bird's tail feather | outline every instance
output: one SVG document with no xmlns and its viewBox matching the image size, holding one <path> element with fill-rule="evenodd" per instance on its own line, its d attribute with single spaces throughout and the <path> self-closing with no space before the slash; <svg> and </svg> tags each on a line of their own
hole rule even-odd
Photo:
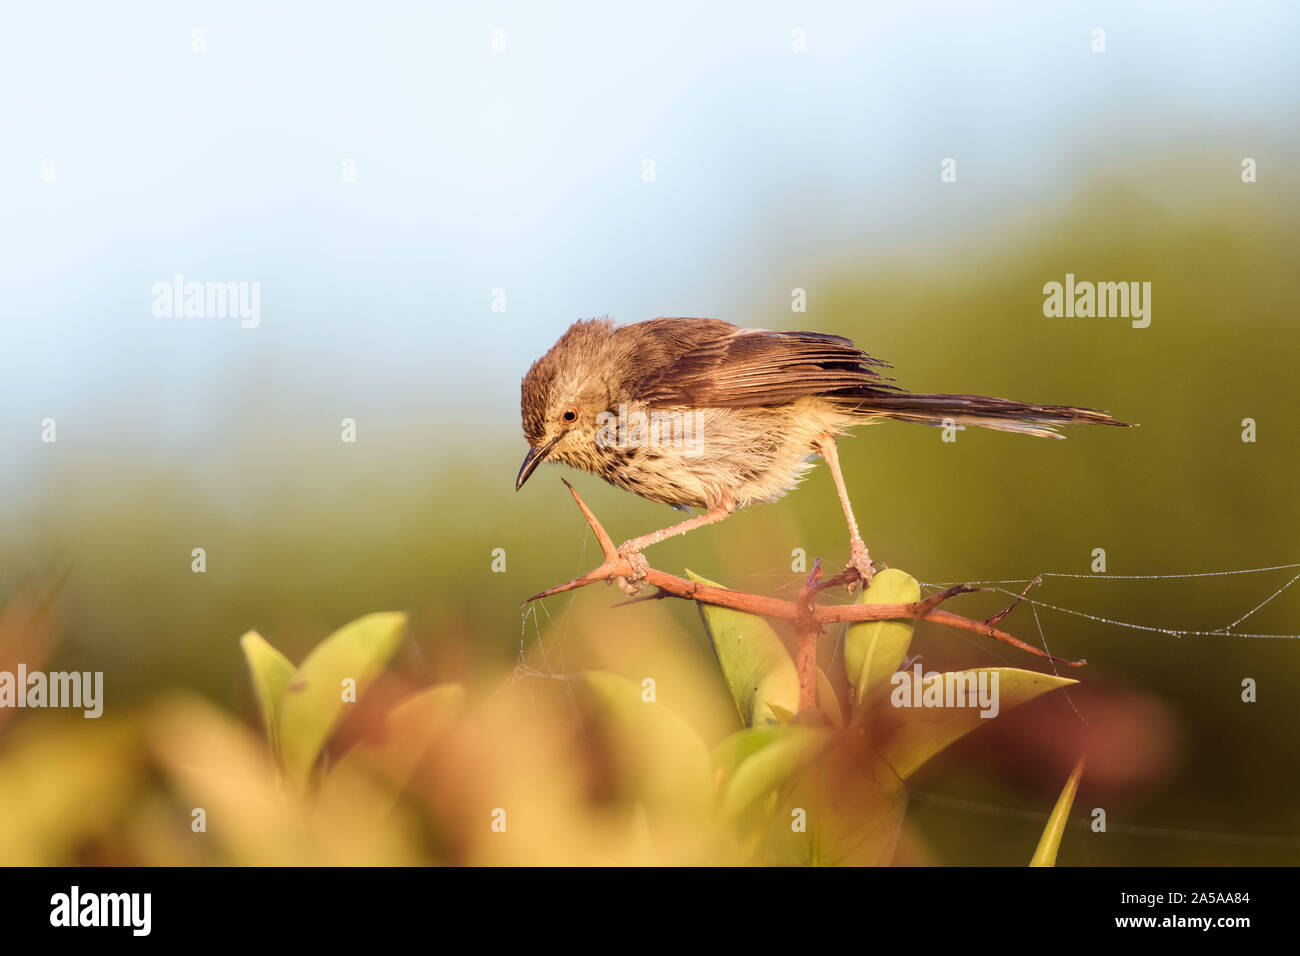
<svg viewBox="0 0 1300 956">
<path fill-rule="evenodd" d="M 1128 427 L 1129 423 L 1120 421 L 1099 410 L 1070 406 L 1044 405 L 973 395 L 921 394 L 874 395 L 845 402 L 846 410 L 869 417 L 885 417 L 897 420 L 937 426 L 949 423 L 962 426 L 973 426 L 1045 437 L 1062 438 L 1056 427 L 1074 424 L 1098 424 Z"/>
</svg>

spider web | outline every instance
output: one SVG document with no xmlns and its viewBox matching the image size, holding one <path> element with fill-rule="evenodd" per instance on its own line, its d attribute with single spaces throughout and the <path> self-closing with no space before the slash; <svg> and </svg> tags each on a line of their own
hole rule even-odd
<svg viewBox="0 0 1300 956">
<path fill-rule="evenodd" d="M 1204 636 L 1216 636 L 1261 639 L 1300 639 L 1300 634 L 1281 634 L 1240 632 L 1232 630 L 1278 598 L 1300 579 L 1300 563 L 1277 565 L 1250 569 L 1151 575 L 1121 575 L 1051 572 L 1027 578 L 986 581 L 939 583 L 924 584 L 923 586 L 935 590 L 962 583 L 1017 597 L 1020 592 L 1007 589 L 1005 585 L 1026 585 L 1037 577 L 1097 581 L 1164 581 L 1249 575 L 1284 570 L 1297 570 L 1296 574 L 1270 595 L 1230 623 L 1213 630 L 1186 629 L 1121 621 L 1046 602 L 1030 596 L 1024 597 L 1024 602 L 1038 608 L 1048 609 L 1112 626 L 1135 630 L 1159 633 L 1175 637 Z"/>
</svg>

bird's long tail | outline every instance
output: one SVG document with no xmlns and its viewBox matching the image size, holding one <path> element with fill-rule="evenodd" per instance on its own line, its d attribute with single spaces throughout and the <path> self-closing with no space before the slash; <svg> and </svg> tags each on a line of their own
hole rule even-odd
<svg viewBox="0 0 1300 956">
<path fill-rule="evenodd" d="M 1128 427 L 1130 423 L 1122 422 L 1099 410 L 1070 406 L 1044 405 L 973 395 L 921 394 L 903 393 L 865 397 L 846 403 L 846 410 L 856 414 L 938 426 L 953 424 L 960 426 L 973 426 L 1045 437 L 1064 438 L 1057 430 L 1058 426 L 1077 424 L 1096 424 Z"/>
</svg>

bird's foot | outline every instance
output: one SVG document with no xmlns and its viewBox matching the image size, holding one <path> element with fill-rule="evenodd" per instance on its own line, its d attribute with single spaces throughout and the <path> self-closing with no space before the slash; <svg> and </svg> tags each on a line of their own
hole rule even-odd
<svg viewBox="0 0 1300 956">
<path fill-rule="evenodd" d="M 615 581 L 627 596 L 634 596 L 646 586 L 646 574 L 649 568 L 647 559 L 634 547 L 630 547 L 631 542 L 627 542 L 618 549 L 618 556 L 630 564 L 634 571 L 634 575 L 616 577 Z"/>
<path fill-rule="evenodd" d="M 858 580 L 849 583 L 845 588 L 851 593 L 857 590 L 859 583 L 864 588 L 868 587 L 875 573 L 875 567 L 869 556 L 865 544 L 859 540 L 852 542 L 850 564 L 858 573 Z"/>
</svg>

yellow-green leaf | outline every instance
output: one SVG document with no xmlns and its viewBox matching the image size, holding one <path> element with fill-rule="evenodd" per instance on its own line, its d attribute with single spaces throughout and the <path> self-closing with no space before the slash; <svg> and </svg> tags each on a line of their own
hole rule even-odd
<svg viewBox="0 0 1300 956">
<path fill-rule="evenodd" d="M 864 714 L 869 693 L 895 672 L 906 654 L 916 623 L 912 618 L 891 620 L 862 622 L 847 627 L 844 646 L 844 657 L 856 714 Z M 870 585 L 859 596 L 857 604 L 909 604 L 920 600 L 920 588 L 916 580 L 901 570 L 889 568 L 874 575 Z"/>
<path fill-rule="evenodd" d="M 819 710 L 826 716 L 831 726 L 837 729 L 844 728 L 844 719 L 840 704 L 831 681 L 820 666 L 817 670 L 817 702 Z"/>
<path fill-rule="evenodd" d="M 795 712 L 775 703 L 769 701 L 768 705 L 779 724 L 786 725 L 792 722 L 798 716 Z"/>
<path fill-rule="evenodd" d="M 357 698 L 381 671 L 398 647 L 406 628 L 406 615 L 398 612 L 383 612 L 366 615 L 340 628 L 315 647 L 298 668 L 282 698 L 279 719 L 281 757 L 288 779 L 297 786 L 306 782 L 321 750 L 349 704 L 343 697 L 344 680 L 354 680 Z"/>
<path fill-rule="evenodd" d="M 1068 823 L 1070 813 L 1085 764 L 1085 758 L 1080 758 L 1067 781 L 1052 812 L 1029 865 L 1033 867 L 1054 867 L 1060 844 L 1065 829 Z"/>
<path fill-rule="evenodd" d="M 722 802 L 722 818 L 735 821 L 752 808 L 764 797 L 782 787 L 795 775 L 814 760 L 831 739 L 831 730 L 798 725 L 781 728 L 778 736 L 743 760 L 731 776 L 730 782 L 725 785 Z"/>
<path fill-rule="evenodd" d="M 753 614 L 697 602 L 720 667 L 744 725 L 751 726 L 781 723 L 776 707 L 792 714 L 797 713 L 800 687 L 796 668 L 783 642 L 764 618 Z M 688 570 L 686 574 L 695 582 L 715 587 L 722 587 Z"/>
<path fill-rule="evenodd" d="M 250 630 L 240 638 L 240 644 L 247 662 L 267 735 L 273 753 L 279 754 L 279 711 L 284 692 L 291 682 L 294 674 L 294 666 L 284 655 L 266 641 L 255 631 Z"/>
<path fill-rule="evenodd" d="M 888 697 L 882 695 L 873 707 L 872 725 L 879 725 L 883 731 L 879 747 L 880 754 L 904 780 L 932 757 L 954 741 L 983 725 L 991 724 L 995 716 L 1051 690 L 1077 683 L 1071 679 L 1013 668 L 981 668 L 974 670 L 933 675 L 945 690 L 950 686 L 954 689 L 969 676 L 973 676 L 977 686 L 981 674 L 988 674 L 986 686 L 997 709 L 988 719 L 980 715 L 986 711 L 977 706 L 923 706 L 926 694 L 914 692 L 915 680 L 909 675 L 907 682 L 894 687 Z"/>
<path fill-rule="evenodd" d="M 720 792 L 727 787 L 734 772 L 745 760 L 770 743 L 782 736 L 782 729 L 774 725 L 766 725 L 762 727 L 745 728 L 730 735 L 716 745 L 711 755 L 711 761 Z"/>
</svg>

